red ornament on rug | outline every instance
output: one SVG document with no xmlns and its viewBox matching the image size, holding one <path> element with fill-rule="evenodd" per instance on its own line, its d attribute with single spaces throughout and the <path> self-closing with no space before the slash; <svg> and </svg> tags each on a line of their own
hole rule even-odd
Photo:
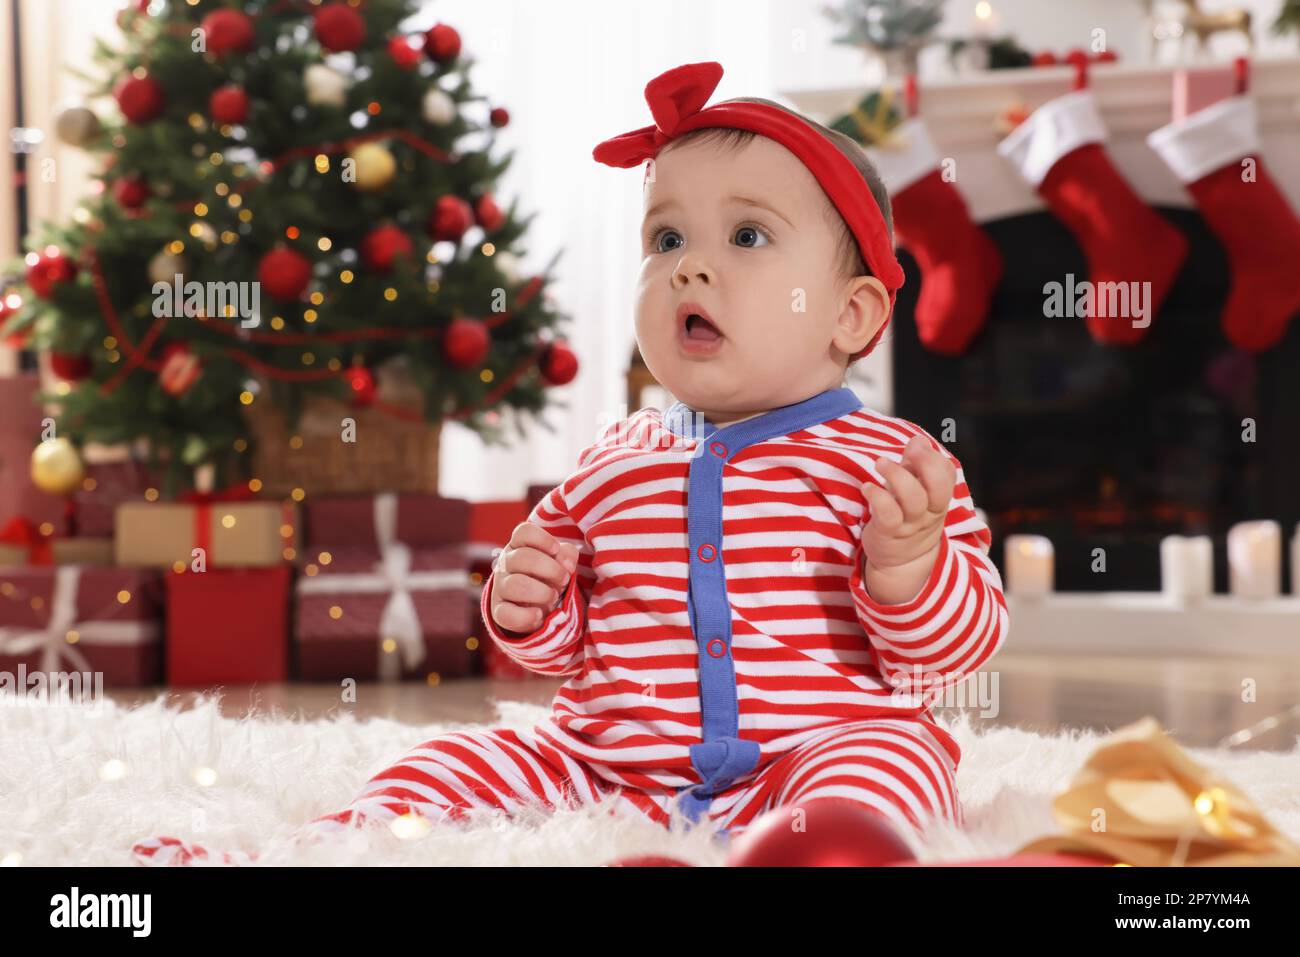
<svg viewBox="0 0 1300 957">
<path fill-rule="evenodd" d="M 486 326 L 479 320 L 466 317 L 457 317 L 450 324 L 443 338 L 442 350 L 444 358 L 456 369 L 467 369 L 475 367 L 482 363 L 488 353 L 490 345 L 490 335 Z"/>
<path fill-rule="evenodd" d="M 249 17 L 239 10 L 225 8 L 211 12 L 204 17 L 200 25 L 205 37 L 206 51 L 220 58 L 231 52 L 247 52 L 254 44 L 254 31 L 252 22 Z"/>
<path fill-rule="evenodd" d="M 613 861 L 603 866 L 616 867 L 692 867 L 690 863 L 669 857 L 656 855 L 643 855 L 624 858 Z"/>
<path fill-rule="evenodd" d="M 915 858 L 909 846 L 882 814 L 855 802 L 839 798 L 815 798 L 805 802 L 783 805 L 761 816 L 737 837 L 728 854 L 727 866 L 769 867 L 846 866 L 852 867 L 888 865 Z"/>
<path fill-rule="evenodd" d="M 219 88 L 213 92 L 209 100 L 209 113 L 212 120 L 218 124 L 239 124 L 244 122 L 247 117 L 250 102 L 247 93 L 240 85 L 229 84 Z"/>
<path fill-rule="evenodd" d="M 1144 338 L 1184 263 L 1189 245 L 1181 232 L 1143 201 L 1113 164 L 1104 147 L 1108 134 L 1091 92 L 1082 88 L 1042 104 L 997 146 L 1029 184 L 1034 186 L 1054 216 L 1070 230 L 1086 255 L 1091 289 L 1149 290 L 1149 295 L 1123 296 L 1129 308 L 1117 308 L 1123 315 L 1109 315 L 1117 297 L 1098 293 L 1085 302 L 1085 324 L 1096 342 L 1111 345 L 1133 345 Z M 1143 314 L 1139 315 L 1133 301 L 1140 296 Z"/>
<path fill-rule="evenodd" d="M 92 372 L 92 362 L 88 356 L 57 352 L 51 351 L 50 360 L 51 369 L 59 378 L 69 382 L 79 382 L 85 380 Z"/>
<path fill-rule="evenodd" d="M 280 244 L 263 256 L 258 267 L 258 278 L 264 288 L 275 298 L 283 300 L 295 300 L 300 297 L 310 280 L 312 269 L 311 262 L 293 249 Z"/>
<path fill-rule="evenodd" d="M 415 251 L 412 241 L 402 229 L 395 225 L 385 224 L 372 230 L 362 239 L 359 250 L 362 261 L 369 268 L 377 272 L 389 273 L 398 257 L 411 257 Z"/>
<path fill-rule="evenodd" d="M 142 206 L 150 194 L 150 189 L 142 177 L 133 176 L 120 178 L 114 182 L 112 191 L 117 202 L 125 209 L 137 209 Z"/>
<path fill-rule="evenodd" d="M 430 215 L 427 225 L 428 234 L 436 241 L 458 241 L 474 222 L 474 211 L 466 201 L 455 195 L 448 194 L 439 197 Z"/>
<path fill-rule="evenodd" d="M 351 390 L 353 403 L 358 406 L 367 406 L 373 403 L 376 396 L 376 385 L 374 377 L 370 370 L 362 366 L 352 366 L 345 372 L 345 378 Z"/>
<path fill-rule="evenodd" d="M 195 356 L 186 344 L 181 342 L 174 342 L 165 347 L 161 355 L 161 367 L 159 371 L 159 382 L 164 391 L 173 396 L 181 395 L 190 389 L 198 379 L 201 373 L 201 360 Z"/>
<path fill-rule="evenodd" d="M 497 107 L 490 110 L 489 119 L 491 125 L 498 128 L 502 128 L 508 125 L 510 117 L 508 111 L 502 107 Z"/>
<path fill-rule="evenodd" d="M 388 41 L 387 48 L 390 56 L 397 65 L 404 69 L 412 69 L 420 62 L 421 56 L 420 50 L 412 45 L 405 36 L 401 35 L 392 38 Z"/>
<path fill-rule="evenodd" d="M 113 95 L 124 117 L 131 123 L 142 124 L 150 121 L 161 115 L 166 105 L 166 97 L 162 86 L 151 77 L 127 76 L 115 87 Z"/>
<path fill-rule="evenodd" d="M 492 232 L 500 228 L 505 223 L 505 217 L 491 193 L 485 193 L 476 200 L 474 207 L 475 218 L 479 225 L 487 232 Z"/>
<path fill-rule="evenodd" d="M 563 342 L 557 341 L 548 345 L 539 360 L 539 366 L 543 379 L 551 386 L 564 385 L 575 378 L 579 368 L 579 364 L 576 354 Z"/>
<path fill-rule="evenodd" d="M 456 58 L 459 54 L 461 47 L 461 39 L 459 34 L 453 27 L 440 23 L 433 26 L 425 35 L 425 52 L 432 59 L 444 64 Z"/>
<path fill-rule="evenodd" d="M 365 41 L 366 29 L 365 21 L 357 11 L 344 3 L 334 3 L 323 6 L 315 12 L 314 23 L 316 35 L 322 47 L 332 52 L 339 52 L 355 50 Z"/>
<path fill-rule="evenodd" d="M 25 274 L 26 282 L 40 298 L 50 299 L 56 285 L 72 281 L 78 272 L 75 262 L 64 256 L 58 248 L 38 254 L 36 262 L 28 267 Z"/>
</svg>

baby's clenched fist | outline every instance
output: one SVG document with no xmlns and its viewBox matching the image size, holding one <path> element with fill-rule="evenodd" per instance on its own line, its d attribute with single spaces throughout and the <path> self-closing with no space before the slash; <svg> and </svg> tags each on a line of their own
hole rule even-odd
<svg viewBox="0 0 1300 957">
<path fill-rule="evenodd" d="M 529 634 L 538 627 L 546 615 L 556 608 L 577 568 L 578 550 L 572 543 L 561 542 L 537 524 L 525 521 L 517 526 L 495 564 L 489 606 L 493 621 L 502 630 L 520 637 Z"/>
</svg>

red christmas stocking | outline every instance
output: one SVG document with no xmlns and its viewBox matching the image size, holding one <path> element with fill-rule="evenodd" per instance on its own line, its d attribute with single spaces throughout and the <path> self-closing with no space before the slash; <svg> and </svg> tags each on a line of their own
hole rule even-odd
<svg viewBox="0 0 1300 957">
<path fill-rule="evenodd" d="M 1259 158 L 1255 101 L 1243 95 L 1226 99 L 1149 134 L 1148 142 L 1186 187 L 1208 225 L 1225 247 L 1231 271 L 1231 286 L 1222 316 L 1223 331 L 1234 346 L 1247 351 L 1262 351 L 1282 340 L 1290 320 L 1300 311 L 1300 274 L 1295 265 L 1300 249 L 1300 222 Z"/>
<path fill-rule="evenodd" d="M 1092 295 L 1084 298 L 1084 319 L 1093 338 L 1101 343 L 1131 345 L 1142 339 L 1165 298 L 1187 255 L 1187 242 L 1179 230 L 1146 205 L 1113 165 L 1103 146 L 1107 133 L 1090 91 L 1080 90 L 1059 97 L 1038 108 L 999 144 L 999 150 L 1037 190 L 1053 214 L 1070 230 L 1082 248 L 1088 264 Z"/>
<path fill-rule="evenodd" d="M 1002 275 L 1002 260 L 995 244 L 971 218 L 963 197 L 941 173 L 938 154 L 921 120 L 912 118 L 897 129 L 899 145 L 867 149 L 891 195 L 894 231 L 899 244 L 912 252 L 923 276 L 915 316 L 920 342 L 933 352 L 951 356 L 963 354 L 988 319 L 990 301 Z"/>
</svg>

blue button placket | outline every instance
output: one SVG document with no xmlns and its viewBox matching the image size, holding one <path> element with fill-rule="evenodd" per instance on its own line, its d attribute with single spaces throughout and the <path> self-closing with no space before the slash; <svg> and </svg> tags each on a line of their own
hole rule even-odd
<svg viewBox="0 0 1300 957">
<path fill-rule="evenodd" d="M 679 402 L 664 413 L 663 422 L 673 433 L 697 441 L 689 469 L 687 512 L 689 560 L 688 612 L 698 651 L 703 742 L 690 746 L 690 760 L 703 781 L 679 790 L 680 807 L 691 821 L 697 821 L 707 810 L 714 796 L 736 779 L 755 769 L 760 757 L 760 744 L 740 737 L 735 669 L 732 654 L 732 614 L 727 594 L 723 558 L 723 471 L 727 462 L 750 445 L 834 419 L 861 408 L 862 402 L 849 387 L 840 387 L 721 429 Z"/>
</svg>

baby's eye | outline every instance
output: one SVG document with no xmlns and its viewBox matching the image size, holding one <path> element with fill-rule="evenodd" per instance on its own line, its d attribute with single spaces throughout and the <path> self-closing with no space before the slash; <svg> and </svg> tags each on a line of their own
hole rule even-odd
<svg viewBox="0 0 1300 957">
<path fill-rule="evenodd" d="M 752 226 L 742 226 L 737 230 L 736 235 L 738 241 L 738 245 L 756 247 L 768 242 L 769 240 L 765 233 L 759 228 Z M 762 242 L 758 242 L 761 238 Z"/>
<path fill-rule="evenodd" d="M 674 230 L 667 228 L 659 230 L 655 235 L 652 244 L 655 249 L 660 252 L 669 251 L 677 246 L 672 246 L 665 249 L 662 244 L 663 238 L 669 235 L 675 236 L 679 239 L 677 245 L 680 245 L 681 238 L 679 234 Z"/>
</svg>

